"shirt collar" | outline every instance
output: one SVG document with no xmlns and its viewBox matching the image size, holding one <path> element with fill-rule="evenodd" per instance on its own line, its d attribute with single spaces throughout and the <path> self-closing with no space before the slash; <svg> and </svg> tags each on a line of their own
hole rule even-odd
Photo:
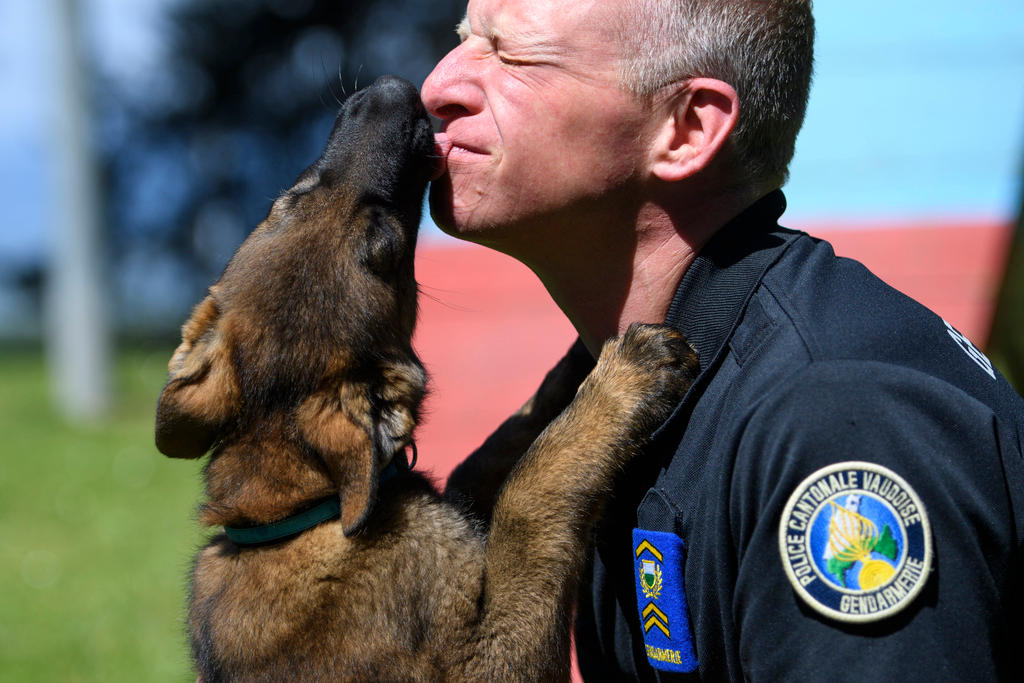
<svg viewBox="0 0 1024 683">
<path fill-rule="evenodd" d="M 781 254 L 789 243 L 791 232 L 779 228 L 777 221 L 786 208 L 785 198 L 781 190 L 775 190 L 760 199 L 720 229 L 697 255 L 682 277 L 666 316 L 666 323 L 684 333 L 698 353 L 702 375 L 714 364 L 742 313 L 750 296 L 766 270 Z"/>
</svg>

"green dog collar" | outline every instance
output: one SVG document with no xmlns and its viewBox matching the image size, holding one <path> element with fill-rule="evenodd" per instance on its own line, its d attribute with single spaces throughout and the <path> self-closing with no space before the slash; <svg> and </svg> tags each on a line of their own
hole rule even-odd
<svg viewBox="0 0 1024 683">
<path fill-rule="evenodd" d="M 254 545 L 266 543 L 290 537 L 340 515 L 340 500 L 336 495 L 323 500 L 316 505 L 306 510 L 273 523 L 251 527 L 223 527 L 229 539 L 237 545 Z"/>
<path fill-rule="evenodd" d="M 322 523 L 340 516 L 340 501 L 337 495 L 332 495 L 303 511 L 272 523 L 250 527 L 224 527 L 225 533 L 232 542 L 240 546 L 259 545 L 291 537 Z M 416 455 L 415 445 L 413 444 L 413 464 L 409 463 L 404 453 L 396 454 L 389 465 L 381 474 L 379 481 L 384 483 L 404 470 L 409 471 L 415 463 Z"/>
</svg>

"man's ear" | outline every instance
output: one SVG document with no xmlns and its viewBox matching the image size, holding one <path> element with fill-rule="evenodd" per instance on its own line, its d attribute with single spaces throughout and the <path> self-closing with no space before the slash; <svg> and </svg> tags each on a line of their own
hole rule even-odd
<svg viewBox="0 0 1024 683">
<path fill-rule="evenodd" d="M 156 414 L 155 436 L 157 448 L 167 456 L 179 458 L 198 458 L 210 449 L 226 422 L 234 415 L 238 405 L 238 387 L 230 356 L 230 348 L 218 329 L 219 313 L 212 297 L 208 296 L 195 310 L 182 331 L 183 340 L 172 356 L 169 365 L 169 376 L 158 402 Z"/>
<path fill-rule="evenodd" d="M 664 112 L 660 126 L 656 133 L 652 150 L 651 170 L 654 176 L 666 182 L 675 182 L 694 175 L 707 167 L 719 152 L 738 121 L 739 111 L 739 100 L 734 88 L 723 81 L 709 78 L 694 78 L 682 84 L 665 98 L 661 105 Z"/>
</svg>

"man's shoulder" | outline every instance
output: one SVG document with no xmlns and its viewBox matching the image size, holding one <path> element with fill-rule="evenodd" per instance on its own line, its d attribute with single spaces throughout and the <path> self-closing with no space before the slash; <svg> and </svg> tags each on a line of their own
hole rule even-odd
<svg viewBox="0 0 1024 683">
<path fill-rule="evenodd" d="M 791 347 L 800 346 L 798 365 L 829 363 L 829 372 L 845 372 L 856 381 L 870 380 L 875 375 L 898 377 L 908 386 L 934 380 L 946 384 L 952 393 L 961 392 L 991 407 L 996 412 L 1008 412 L 1018 421 L 1024 421 L 1024 403 L 989 360 L 965 335 L 936 313 L 885 283 L 857 261 L 836 256 L 829 243 L 802 235 L 766 274 L 752 302 L 757 314 L 769 318 L 780 339 L 788 339 Z M 736 333 L 741 339 L 745 333 L 742 324 Z"/>
<path fill-rule="evenodd" d="M 813 359 L 848 358 L 885 359 L 898 363 L 902 357 L 919 356 L 921 351 L 917 337 L 936 335 L 942 326 L 941 319 L 929 309 L 885 283 L 858 261 L 837 256 L 829 243 L 806 235 L 801 235 L 764 277 L 762 290 L 771 296 L 784 312 L 787 319 L 801 337 Z M 913 347 L 913 353 L 898 353 Z"/>
</svg>

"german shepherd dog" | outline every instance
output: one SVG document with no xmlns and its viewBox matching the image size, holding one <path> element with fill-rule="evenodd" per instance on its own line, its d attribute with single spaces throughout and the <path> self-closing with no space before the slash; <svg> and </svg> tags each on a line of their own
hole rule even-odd
<svg viewBox="0 0 1024 683">
<path fill-rule="evenodd" d="M 451 497 L 474 500 L 490 528 L 438 494 L 406 461 L 427 379 L 411 345 L 417 307 L 413 259 L 422 198 L 431 176 L 442 169 L 427 115 L 412 84 L 386 76 L 345 101 L 322 156 L 274 202 L 267 217 L 247 238 L 184 326 L 156 412 L 156 444 L 168 457 L 195 458 L 211 453 L 205 472 L 207 501 L 200 507 L 200 523 L 223 528 L 197 555 L 191 580 L 188 628 L 197 669 L 205 683 L 227 681 L 338 680 L 441 680 L 512 681 L 568 679 L 570 623 L 578 577 L 592 525 L 617 473 L 627 464 L 684 393 L 696 370 L 695 357 L 679 334 L 649 326 L 636 326 L 606 346 L 589 377 L 567 360 L 552 372 L 534 398 L 460 470 L 466 485 Z"/>
</svg>

